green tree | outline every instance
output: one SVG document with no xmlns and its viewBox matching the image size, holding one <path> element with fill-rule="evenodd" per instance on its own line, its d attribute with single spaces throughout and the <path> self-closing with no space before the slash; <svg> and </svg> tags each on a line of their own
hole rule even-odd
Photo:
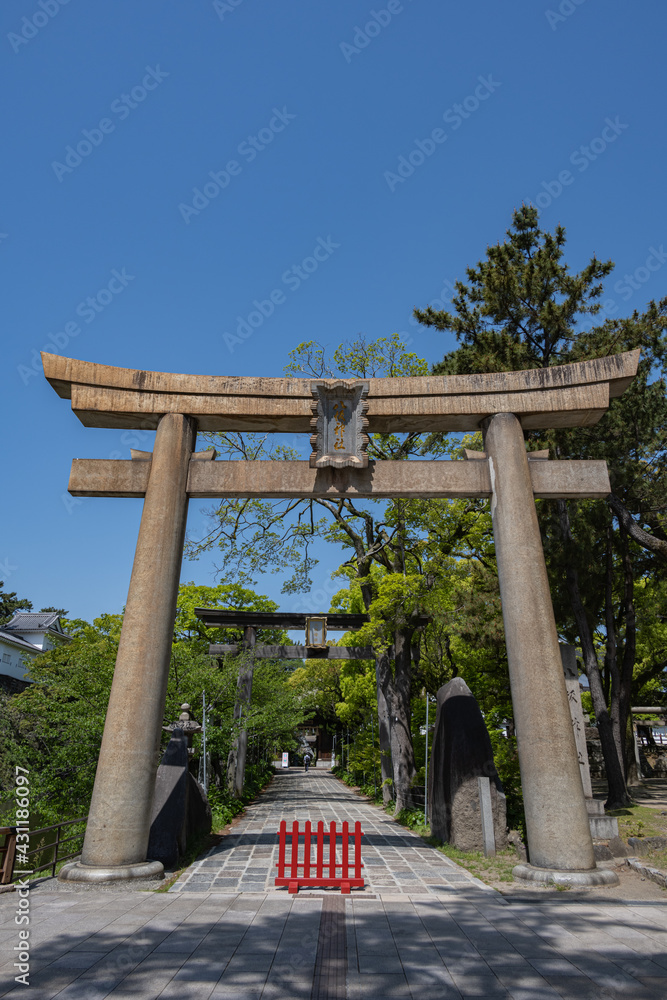
<svg viewBox="0 0 667 1000">
<path fill-rule="evenodd" d="M 31 685 L 22 693 L 3 699 L 0 714 L 0 795 L 12 791 L 16 763 L 30 770 L 34 825 L 55 823 L 88 812 L 122 623 L 122 615 L 103 615 L 92 623 L 74 619 L 65 624 L 72 641 L 45 652 L 30 662 Z M 193 717 L 201 719 L 202 692 L 209 706 L 208 749 L 212 756 L 215 784 L 224 788 L 225 763 L 234 737 L 234 708 L 237 695 L 238 659 L 229 657 L 218 663 L 208 655 L 209 636 L 202 636 L 189 616 L 194 605 L 241 603 L 243 609 L 274 610 L 276 604 L 251 591 L 228 588 L 201 588 L 185 583 L 179 592 L 179 618 L 173 645 L 164 720 L 166 725 L 179 717 L 182 703 L 190 703 Z M 247 717 L 250 764 L 264 771 L 277 744 L 288 744 L 305 714 L 296 692 L 289 686 L 289 673 L 282 665 L 263 660 L 256 669 L 253 702 Z M 200 739 L 195 736 L 196 756 L 200 753 Z M 163 733 L 163 747 L 170 737 Z M 137 728 L 144 723 L 137 717 Z"/>
<path fill-rule="evenodd" d="M 542 368 L 574 360 L 571 356 L 578 339 L 577 325 L 583 317 L 594 315 L 601 310 L 602 281 L 614 269 L 611 261 L 599 261 L 594 255 L 582 272 L 572 275 L 563 259 L 566 236 L 565 229 L 559 225 L 553 234 L 540 229 L 537 209 L 524 205 L 513 213 L 512 225 L 504 242 L 487 249 L 486 259 L 466 269 L 468 284 L 456 281 L 456 294 L 453 298 L 454 312 L 415 309 L 415 317 L 424 325 L 455 334 L 460 348 L 447 354 L 432 370 L 438 374 L 465 374 Z"/>
<path fill-rule="evenodd" d="M 33 805 L 32 825 L 46 825 L 86 813 L 92 788 L 122 621 L 120 615 L 104 615 L 90 624 L 82 620 L 70 620 L 66 627 L 73 641 L 61 645 L 35 658 L 30 664 L 30 675 L 33 682 L 24 692 L 7 699 L 0 720 L 0 784 L 7 792 L 13 787 L 14 765 L 19 764 L 30 770 Z"/>
<path fill-rule="evenodd" d="M 600 502 L 538 503 L 560 633 L 579 643 L 595 709 L 609 783 L 608 807 L 627 804 L 625 739 L 638 640 L 634 592 L 637 581 L 664 572 L 662 561 L 667 553 L 667 482 L 665 470 L 665 373 L 667 300 L 650 304 L 643 314 L 595 325 L 604 281 L 614 265 L 593 257 L 583 270 L 573 275 L 564 261 L 565 230 L 559 225 L 553 234 L 540 229 L 537 210 L 526 205 L 514 213 L 506 241 L 488 249 L 485 259 L 467 271 L 468 283 L 457 282 L 452 311 L 415 310 L 416 318 L 425 325 L 454 333 L 460 346 L 446 354 L 434 371 L 445 375 L 546 367 L 638 348 L 643 351 L 639 375 L 625 395 L 611 401 L 609 413 L 594 427 L 525 434 L 529 447 L 548 447 L 555 458 L 606 458 L 613 489 L 606 506 Z"/>
<path fill-rule="evenodd" d="M 33 606 L 31 602 L 26 599 L 19 598 L 16 592 L 5 592 L 1 589 L 4 587 L 4 581 L 0 581 L 0 626 L 10 621 L 16 611 L 20 610 L 25 611 L 31 611 Z"/>
</svg>

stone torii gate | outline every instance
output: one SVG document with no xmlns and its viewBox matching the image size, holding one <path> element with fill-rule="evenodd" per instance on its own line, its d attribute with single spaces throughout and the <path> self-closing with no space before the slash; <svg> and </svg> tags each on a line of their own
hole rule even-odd
<svg viewBox="0 0 667 1000">
<path fill-rule="evenodd" d="M 162 865 L 146 860 L 156 759 L 164 710 L 188 499 L 233 497 L 308 498 L 346 496 L 376 499 L 489 497 L 491 506 L 531 864 L 514 870 L 518 878 L 592 883 L 615 880 L 613 873 L 596 869 L 534 499 L 605 498 L 611 490 L 604 461 L 553 461 L 526 452 L 523 430 L 593 425 L 606 413 L 610 396 L 620 396 L 637 372 L 638 350 L 575 364 L 528 371 L 479 375 L 384 378 L 352 381 L 184 375 L 124 369 L 42 354 L 45 376 L 86 427 L 156 429 L 153 453 L 133 452 L 130 460 L 74 460 L 68 489 L 73 496 L 145 497 L 143 511 L 81 862 L 62 870 L 62 879 L 97 882 L 160 876 Z M 367 461 L 367 432 L 473 431 L 483 430 L 485 451 L 473 461 Z M 311 432 L 314 451 L 309 462 L 213 461 L 214 452 L 195 453 L 196 431 Z"/>
</svg>

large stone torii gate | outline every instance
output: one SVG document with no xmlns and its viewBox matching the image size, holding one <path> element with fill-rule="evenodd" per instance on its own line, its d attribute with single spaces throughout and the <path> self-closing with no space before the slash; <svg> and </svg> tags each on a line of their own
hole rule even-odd
<svg viewBox="0 0 667 1000">
<path fill-rule="evenodd" d="M 605 498 L 611 490 L 604 461 L 553 461 L 526 451 L 523 430 L 593 425 L 606 413 L 610 397 L 621 395 L 637 372 L 638 350 L 575 364 L 528 371 L 479 375 L 386 378 L 351 381 L 183 375 L 124 369 L 42 354 L 45 377 L 86 427 L 156 429 L 154 452 L 133 452 L 130 460 L 73 460 L 68 492 L 75 496 L 145 497 L 144 505 L 81 861 L 60 873 L 67 880 L 97 882 L 161 876 L 162 865 L 146 860 L 156 761 L 162 723 L 189 498 L 257 497 L 304 498 L 347 496 L 376 499 L 489 497 L 491 505 L 531 865 L 516 874 L 542 881 L 565 873 L 583 884 L 616 880 L 611 872 L 596 869 L 534 499 Z M 485 452 L 468 454 L 474 461 L 367 461 L 366 432 L 473 431 L 483 430 Z M 196 431 L 315 432 L 310 462 L 212 461 L 214 452 L 195 453 Z"/>
</svg>

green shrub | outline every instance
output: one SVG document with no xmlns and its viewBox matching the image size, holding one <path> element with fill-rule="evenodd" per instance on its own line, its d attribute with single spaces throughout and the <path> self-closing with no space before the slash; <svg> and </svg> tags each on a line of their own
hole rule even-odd
<svg viewBox="0 0 667 1000">
<path fill-rule="evenodd" d="M 273 776 L 274 770 L 272 766 L 263 762 L 253 764 L 247 764 L 245 772 L 244 794 L 239 798 L 235 798 L 225 789 L 210 785 L 208 792 L 208 798 L 211 805 L 212 815 L 212 827 L 214 831 L 218 831 L 228 824 L 238 815 L 242 813 L 248 803 L 266 786 Z"/>
</svg>

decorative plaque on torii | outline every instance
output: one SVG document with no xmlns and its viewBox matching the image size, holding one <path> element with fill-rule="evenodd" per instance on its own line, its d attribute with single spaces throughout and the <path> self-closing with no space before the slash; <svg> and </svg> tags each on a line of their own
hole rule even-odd
<svg viewBox="0 0 667 1000">
<path fill-rule="evenodd" d="M 311 390 L 314 398 L 311 443 L 313 450 L 309 463 L 311 468 L 366 468 L 368 464 L 367 447 L 368 443 L 367 426 L 369 381 L 319 380 L 311 382 Z"/>
<path fill-rule="evenodd" d="M 606 498 L 611 490 L 605 461 L 550 460 L 545 454 L 526 452 L 524 431 L 595 424 L 636 375 L 639 350 L 567 365 L 525 371 L 476 375 L 375 378 L 353 381 L 187 375 L 114 368 L 43 353 L 44 376 L 86 426 L 157 430 L 153 453 L 137 452 L 128 460 L 74 460 L 68 489 L 73 496 L 144 497 L 143 511 L 81 861 L 61 869 L 60 879 L 100 882 L 161 876 L 161 865 L 146 858 L 156 762 L 162 724 L 189 498 L 439 498 L 484 497 L 490 500 L 531 864 L 516 867 L 514 876 L 535 881 L 587 884 L 615 881 L 614 873 L 596 868 L 534 499 Z M 196 431 L 309 432 L 315 449 L 309 461 L 216 461 L 214 452 L 195 453 Z M 367 433 L 483 431 L 484 450 L 461 460 L 369 461 L 366 451 Z"/>
</svg>

